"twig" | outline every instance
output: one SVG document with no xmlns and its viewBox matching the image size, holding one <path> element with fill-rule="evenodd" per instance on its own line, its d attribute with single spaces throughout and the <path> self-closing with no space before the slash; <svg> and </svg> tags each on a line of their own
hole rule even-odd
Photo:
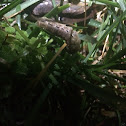
<svg viewBox="0 0 126 126">
<path fill-rule="evenodd" d="M 109 35 L 107 35 L 104 46 L 102 52 L 102 58 L 104 56 L 104 52 L 107 44 L 108 43 Z"/>
<path fill-rule="evenodd" d="M 48 63 L 45 67 L 38 75 L 33 81 L 34 86 L 36 86 L 41 79 L 42 79 L 44 75 L 47 71 L 47 70 L 57 57 L 67 45 L 65 42 L 58 51 Z"/>
</svg>

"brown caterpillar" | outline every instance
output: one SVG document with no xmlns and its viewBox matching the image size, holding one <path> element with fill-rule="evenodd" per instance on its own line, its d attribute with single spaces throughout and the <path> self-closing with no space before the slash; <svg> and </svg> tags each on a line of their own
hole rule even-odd
<svg viewBox="0 0 126 126">
<path fill-rule="evenodd" d="M 77 32 L 72 29 L 74 28 L 64 25 L 66 24 L 63 24 L 56 22 L 51 19 L 45 18 L 47 17 L 43 17 L 37 21 L 37 25 L 42 28 L 43 28 L 48 31 L 64 39 L 65 40 L 66 40 L 67 45 L 68 49 L 71 53 L 76 52 L 80 50 L 80 44 L 81 40 L 80 40 Z"/>
<path fill-rule="evenodd" d="M 52 0 L 45 0 L 41 2 L 36 6 L 35 5 L 35 9 L 34 7 L 32 14 L 33 12 L 33 15 L 39 16 L 43 16 L 44 15 L 53 9 L 53 7 Z M 84 13 L 84 6 L 80 5 L 72 4 L 69 5 L 71 6 L 66 9 L 62 11 L 62 14 L 64 15 L 73 16 L 71 17 L 79 15 Z M 57 6 L 61 5 L 60 4 L 60 0 L 55 0 Z M 64 5 L 68 3 L 67 1 L 64 1 L 63 4 Z"/>
</svg>

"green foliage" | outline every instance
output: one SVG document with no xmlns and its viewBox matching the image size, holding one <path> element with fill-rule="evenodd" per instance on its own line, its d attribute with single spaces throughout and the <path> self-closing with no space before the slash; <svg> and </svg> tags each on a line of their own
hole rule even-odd
<svg viewBox="0 0 126 126">
<path fill-rule="evenodd" d="M 90 118 L 94 120 L 98 118 L 87 113 L 90 107 L 92 109 L 102 106 L 109 108 L 113 107 L 113 110 L 126 111 L 126 95 L 121 92 L 124 90 L 126 79 L 122 76 L 113 75 L 112 71 L 126 70 L 126 60 L 125 56 L 126 48 L 126 33 L 125 29 L 126 27 L 124 23 L 126 14 L 125 7 L 125 1 L 117 2 L 96 0 L 99 2 L 103 2 L 107 8 L 106 13 L 101 22 L 91 19 L 87 25 L 93 32 L 84 34 L 78 34 L 82 42 L 80 46 L 84 46 L 88 49 L 72 54 L 69 53 L 65 47 L 64 51 L 61 47 L 64 43 L 64 40 L 44 30 L 37 27 L 36 23 L 32 23 L 19 17 L 15 26 L 10 25 L 16 19 L 14 18 L 0 21 L 0 93 L 0 100 L 1 104 L 0 111 L 2 111 L 0 117 L 0 124 L 7 126 L 7 122 L 11 125 L 17 125 L 17 123 L 23 122 L 25 126 L 38 125 L 44 125 L 44 122 L 48 123 L 51 120 L 53 124 L 57 119 L 56 115 L 64 113 L 64 116 L 70 120 L 79 120 L 79 123 L 83 123 L 86 119 Z M 8 16 L 28 7 L 37 2 L 29 0 L 21 3 L 19 2 L 21 1 L 13 2 L 1 11 L 0 16 Z M 55 6 L 48 14 L 44 16 L 51 17 L 55 16 L 71 5 L 67 4 L 59 7 Z M 106 55 L 99 61 L 104 43 L 107 36 L 109 43 L 106 47 Z M 89 110 L 95 115 L 97 112 Z M 114 7 L 119 7 L 117 12 Z M 86 55 L 83 55 L 83 51 L 85 51 Z M 18 22 L 24 23 L 23 25 L 19 23 Z M 118 41 L 118 36 L 121 39 Z M 84 93 L 80 94 L 82 90 Z"/>
<path fill-rule="evenodd" d="M 12 3 L 5 8 L 1 10 L 0 17 L 1 19 L 3 15 L 8 12 L 16 6 L 22 1 L 20 0 L 14 0 Z"/>
</svg>

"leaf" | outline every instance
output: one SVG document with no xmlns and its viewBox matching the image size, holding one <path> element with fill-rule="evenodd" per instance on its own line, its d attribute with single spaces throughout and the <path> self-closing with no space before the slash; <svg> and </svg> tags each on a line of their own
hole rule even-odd
<svg viewBox="0 0 126 126">
<path fill-rule="evenodd" d="M 18 1 L 16 0 L 13 3 L 15 2 L 15 4 L 13 5 L 13 7 L 10 9 L 11 11 L 9 11 L 7 10 L 8 13 L 7 13 L 4 15 L 6 18 L 10 16 L 13 15 L 18 12 L 16 11 L 16 5 L 18 5 L 20 2 L 19 1 L 21 1 L 21 0 L 18 0 Z M 39 1 L 39 0 L 28 0 L 24 2 L 19 5 L 21 6 L 21 10 L 23 10 L 30 6 L 33 4 Z M 14 8 L 13 10 L 12 8 Z M 18 3 L 17 2 L 18 2 Z M 17 4 L 16 3 L 17 3 Z M 12 9 L 12 10 L 11 10 Z"/>
<path fill-rule="evenodd" d="M 16 31 L 21 35 L 21 37 L 27 42 L 28 45 L 30 41 L 29 38 L 27 37 L 27 35 L 26 35 L 27 33 L 22 31 L 22 30 L 20 30 L 18 26 L 15 26 Z M 26 34 L 25 34 L 26 33 Z"/>
<path fill-rule="evenodd" d="M 21 15 L 19 13 L 16 17 L 16 23 L 17 23 L 19 28 L 21 29 Z M 16 11 L 21 11 L 21 7 L 20 4 L 16 7 Z"/>
<path fill-rule="evenodd" d="M 121 56 L 122 58 L 126 53 L 126 48 L 122 49 L 124 50 L 121 50 L 110 59 L 106 61 L 108 62 L 105 63 L 110 63 L 114 62 L 118 60 L 121 60 Z"/>
<path fill-rule="evenodd" d="M 0 18 L 2 18 L 2 16 L 8 12 L 16 6 L 22 1 L 20 0 L 14 0 L 12 3 L 0 11 Z"/>
<path fill-rule="evenodd" d="M 107 90 L 103 88 L 101 88 L 95 85 L 90 83 L 89 81 L 85 80 L 81 77 L 79 76 L 75 76 L 77 77 L 73 80 L 70 79 L 70 77 L 67 81 L 72 83 L 73 84 L 74 84 L 82 88 L 92 95 L 92 96 L 97 98 L 102 102 L 108 105 L 111 105 L 116 108 L 121 110 L 122 109 L 126 109 L 126 98 L 121 98 L 123 97 L 118 96 L 113 92 Z"/>
<path fill-rule="evenodd" d="M 5 27 L 5 31 L 9 34 L 11 34 L 15 33 L 15 28 L 10 26 L 9 27 Z"/>
<path fill-rule="evenodd" d="M 124 0 L 117 0 L 117 4 L 118 2 L 123 12 L 126 10 L 126 1 Z"/>
<path fill-rule="evenodd" d="M 100 28 L 101 24 L 101 23 L 93 19 L 90 19 L 90 21 L 88 23 L 89 26 L 93 26 L 97 28 Z"/>
<path fill-rule="evenodd" d="M 109 28 L 107 29 L 106 30 L 100 39 L 97 43 L 94 49 L 95 50 L 99 47 L 106 37 L 106 36 L 112 32 L 112 31 L 119 23 L 123 18 L 124 17 L 126 12 L 122 14 L 115 20 L 115 22 L 111 24 Z M 94 52 L 94 51 L 93 50 L 93 52 Z"/>
<path fill-rule="evenodd" d="M 38 53 L 39 53 L 44 56 L 45 55 L 48 53 L 47 47 L 46 46 L 42 46 L 37 49 Z"/>
<path fill-rule="evenodd" d="M 34 45 L 37 40 L 37 38 L 33 37 L 32 37 L 29 42 L 30 45 Z"/>
<path fill-rule="evenodd" d="M 47 18 L 53 17 L 59 14 L 64 10 L 69 7 L 70 7 L 70 4 L 67 4 L 59 7 L 57 6 L 54 8 L 49 12 L 45 15 L 43 16 L 45 17 L 49 17 Z"/>
<path fill-rule="evenodd" d="M 17 56 L 16 52 L 11 50 L 12 49 L 8 46 L 2 46 L 2 49 L 0 51 L 0 57 L 4 59 L 9 63 L 14 62 L 12 61 L 16 60 Z"/>
<path fill-rule="evenodd" d="M 58 82 L 53 74 L 50 74 L 49 77 L 51 80 L 53 84 L 57 85 L 58 83 Z"/>
<path fill-rule="evenodd" d="M 112 1 L 106 0 L 94 0 L 108 5 L 110 5 L 114 7 L 120 7 L 118 3 Z"/>
<path fill-rule="evenodd" d="M 112 49 L 113 45 L 116 40 L 116 38 L 119 28 L 121 22 L 119 21 L 118 25 L 117 25 L 115 33 L 113 33 L 113 35 L 111 36 L 113 36 L 112 40 L 109 41 L 109 49 L 105 57 L 104 62 L 105 62 L 109 59 L 111 58 L 112 53 Z M 110 33 L 110 35 L 111 35 L 111 34 Z"/>
<path fill-rule="evenodd" d="M 4 31 L 0 30 L 0 47 L 1 47 L 3 42 L 4 42 L 6 35 L 7 35 Z"/>
<path fill-rule="evenodd" d="M 56 7 L 56 1 L 54 0 L 52 0 L 53 7 Z"/>
<path fill-rule="evenodd" d="M 96 44 L 94 44 L 93 43 L 92 48 L 89 53 L 86 57 L 82 62 L 85 63 L 87 62 L 89 58 L 92 54 L 94 51 L 96 47 Z"/>
<path fill-rule="evenodd" d="M 19 59 L 13 68 L 13 71 L 18 74 L 23 75 L 27 75 L 28 71 L 27 65 L 20 60 Z"/>
<path fill-rule="evenodd" d="M 85 34 L 79 34 L 79 38 L 85 42 L 95 44 L 93 43 L 97 43 L 97 41 L 94 37 L 87 35 L 89 34 L 83 35 Z"/>
</svg>

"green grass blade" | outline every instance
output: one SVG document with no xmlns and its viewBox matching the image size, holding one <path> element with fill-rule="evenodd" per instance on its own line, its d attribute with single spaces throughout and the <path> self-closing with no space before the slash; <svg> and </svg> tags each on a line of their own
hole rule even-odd
<svg viewBox="0 0 126 126">
<path fill-rule="evenodd" d="M 89 26 L 94 26 L 92 27 L 100 28 L 101 23 L 93 19 L 91 19 L 88 23 Z"/>
<path fill-rule="evenodd" d="M 21 10 L 23 10 L 30 6 L 33 4 L 39 1 L 39 0 L 28 0 L 20 4 L 21 7 Z M 8 17 L 16 13 L 17 11 L 16 11 L 16 7 L 15 7 L 16 5 L 13 8 L 11 8 L 12 9 L 11 11 L 7 11 L 8 13 L 7 13 L 3 16 Z M 16 0 L 15 0 L 16 1 Z M 19 1 L 19 0 L 18 1 Z M 17 4 L 18 5 L 18 4 Z M 14 9 L 13 9 L 14 8 Z"/>
<path fill-rule="evenodd" d="M 94 68 L 92 68 L 92 71 L 103 71 L 101 70 L 106 69 L 110 68 L 110 67 L 115 65 L 117 63 L 111 63 L 107 64 L 104 64 L 98 67 L 98 66 Z"/>
<path fill-rule="evenodd" d="M 22 31 L 23 30 L 20 30 L 18 26 L 15 26 L 16 32 L 17 30 L 19 34 L 23 37 L 25 41 L 29 44 L 30 40 L 29 39 Z"/>
<path fill-rule="evenodd" d="M 83 62 L 84 63 L 86 63 L 87 62 L 89 58 L 92 54 L 96 47 L 96 44 L 93 44 L 92 49 L 86 57 Z"/>
<path fill-rule="evenodd" d="M 120 98 L 122 97 L 118 96 L 113 92 L 106 89 L 101 88 L 93 84 L 92 84 L 88 81 L 83 79 L 79 76 L 76 76 L 76 79 L 73 80 L 69 79 L 67 81 L 73 84 L 82 88 L 92 95 L 93 96 L 97 98 L 102 102 L 108 105 L 108 104 L 114 106 L 112 107 L 117 107 L 119 109 L 126 109 L 126 99 L 124 98 Z"/>
<path fill-rule="evenodd" d="M 103 3 L 107 5 L 110 5 L 114 7 L 120 7 L 118 3 L 107 0 L 94 0 L 102 3 Z"/>
<path fill-rule="evenodd" d="M 120 27 L 121 20 L 120 20 L 116 29 L 116 33 L 115 31 L 114 36 L 112 33 L 113 39 L 112 37 L 112 41 L 108 41 L 110 42 L 109 45 L 109 49 L 105 57 L 104 62 L 106 62 L 109 58 L 110 60 L 110 58 L 112 54 L 112 49 L 113 45 L 116 40 L 116 38 L 118 31 Z"/>
<path fill-rule="evenodd" d="M 125 11 L 126 9 L 126 1 L 124 0 L 117 0 L 117 1 L 119 4 L 122 10 Z"/>
<path fill-rule="evenodd" d="M 57 6 L 55 0 L 52 0 L 53 7 L 56 7 Z"/>
<path fill-rule="evenodd" d="M 105 63 L 110 63 L 115 62 L 122 59 L 120 58 L 123 57 L 126 53 L 126 48 L 122 49 L 124 50 L 121 50 L 110 59 Z"/>
<path fill-rule="evenodd" d="M 100 46 L 98 45 L 102 45 L 101 44 L 104 40 L 108 34 L 110 34 L 111 31 L 117 26 L 120 21 L 121 19 L 122 21 L 122 14 L 121 16 L 117 18 L 115 22 L 108 28 L 100 39 L 96 46 L 96 48 Z"/>
<path fill-rule="evenodd" d="M 21 29 L 21 15 L 19 13 L 16 17 L 16 21 L 18 25 L 19 29 Z M 20 3 L 16 8 L 17 11 L 21 11 L 21 8 Z"/>
<path fill-rule="evenodd" d="M 12 9 L 16 7 L 14 6 L 17 6 L 19 3 L 20 5 L 21 0 L 14 0 L 12 3 L 0 11 L 0 18 L 3 18 L 1 17 Z"/>
<path fill-rule="evenodd" d="M 67 8 L 70 7 L 70 4 L 67 4 L 59 7 L 57 6 L 50 11 L 50 12 L 45 15 L 45 17 L 49 17 L 47 18 L 53 17 L 57 15 Z"/>
<path fill-rule="evenodd" d="M 103 75 L 107 75 L 109 78 L 113 78 L 118 80 L 121 81 L 125 82 L 126 84 L 126 79 L 113 75 L 109 73 L 102 72 L 98 72 Z"/>
</svg>

